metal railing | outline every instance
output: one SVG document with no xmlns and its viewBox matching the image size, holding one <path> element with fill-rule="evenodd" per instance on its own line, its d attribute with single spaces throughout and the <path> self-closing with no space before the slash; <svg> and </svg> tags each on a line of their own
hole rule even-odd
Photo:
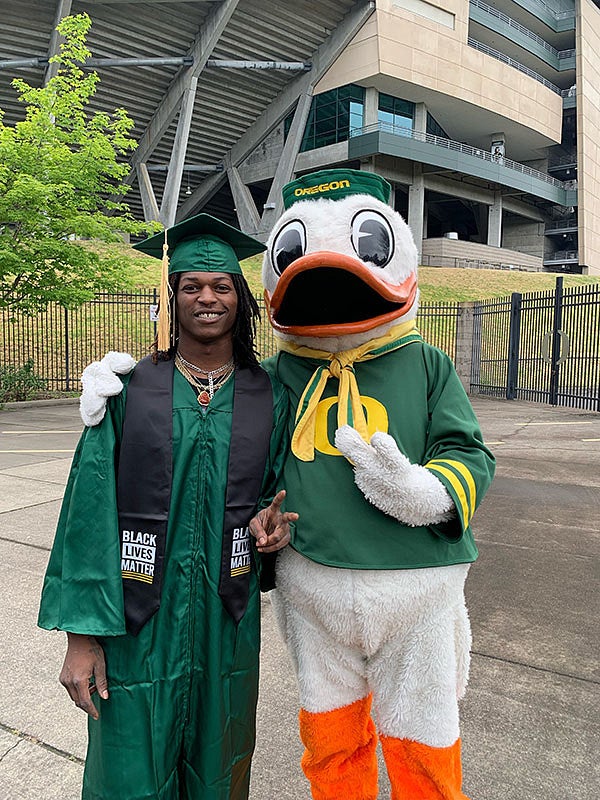
<svg viewBox="0 0 600 800">
<path fill-rule="evenodd" d="M 577 218 L 578 217 L 573 216 L 549 223 L 546 224 L 545 229 L 546 232 L 553 230 L 560 230 L 572 228 L 578 229 L 577 228 L 578 223 Z"/>
<path fill-rule="evenodd" d="M 499 262 L 492 262 L 482 259 L 474 259 L 470 258 L 438 255 L 421 255 L 421 262 L 422 266 L 428 266 L 442 268 L 471 269 L 487 269 L 517 271 L 538 272 L 542 270 L 541 261 L 539 268 L 535 266 L 517 265 L 511 263 Z"/>
<path fill-rule="evenodd" d="M 455 360 L 456 352 L 457 331 L 460 308 L 459 302 L 420 303 L 416 326 L 426 342 L 435 346 L 444 351 L 451 359 Z"/>
<path fill-rule="evenodd" d="M 562 278 L 557 278 L 557 291 L 522 294 L 475 303 L 471 335 L 462 326 L 460 337 L 471 336 L 471 392 L 499 397 L 516 398 L 600 410 L 600 284 L 590 284 L 562 291 Z M 0 366 L 19 368 L 31 362 L 34 374 L 46 381 L 48 390 L 80 392 L 80 374 L 87 364 L 102 357 L 109 350 L 129 351 L 137 360 L 148 353 L 155 334 L 150 308 L 156 301 L 156 291 L 114 295 L 102 294 L 72 311 L 53 303 L 36 316 L 12 315 L 0 310 Z M 425 340 L 455 359 L 462 307 L 458 302 L 421 303 L 417 323 Z M 257 348 L 263 358 L 276 352 L 276 342 L 271 326 L 263 319 L 257 335 Z M 264 311 L 263 297 L 257 299 Z"/>
<path fill-rule="evenodd" d="M 79 391 L 81 373 L 87 364 L 99 359 L 110 350 L 129 352 L 136 360 L 148 355 L 156 335 L 156 326 L 151 311 L 157 307 L 157 290 L 142 290 L 136 292 L 115 294 L 99 293 L 90 301 L 74 309 L 67 309 L 51 302 L 43 312 L 29 316 L 0 310 L 0 366 L 10 365 L 19 368 L 31 361 L 33 372 L 47 382 L 47 389 L 54 391 Z M 257 297 L 262 320 L 257 332 L 256 347 L 262 358 L 275 352 L 276 347 L 272 329 L 266 320 L 263 297 Z"/>
<path fill-rule="evenodd" d="M 470 5 L 484 11 L 489 15 L 497 19 L 526 36 L 556 57 L 559 58 L 559 51 L 541 37 L 512 18 L 495 8 L 480 0 L 470 0 Z"/>
<path fill-rule="evenodd" d="M 22 367 L 30 362 L 34 374 L 46 382 L 48 390 L 59 392 L 78 392 L 80 388 L 80 377 L 85 366 L 112 350 L 128 352 L 137 360 L 148 354 L 156 334 L 156 325 L 150 313 L 157 303 L 156 289 L 136 292 L 115 294 L 100 293 L 92 300 L 75 309 L 67 309 L 57 304 L 49 304 L 45 310 L 36 315 L 30 316 L 0 310 L 0 329 L 2 336 L 0 343 L 0 366 Z M 447 302 L 420 305 L 419 327 L 427 341 L 454 357 L 459 303 Z M 261 322 L 257 330 L 256 347 L 262 359 L 275 353 L 277 349 L 275 334 L 267 320 L 263 297 L 256 297 L 261 313 Z"/>
<path fill-rule="evenodd" d="M 495 155 L 489 151 L 432 134 L 422 132 L 380 121 L 373 124 L 350 130 L 350 138 L 380 131 L 431 144 L 444 149 L 461 153 L 513 170 L 561 189 L 565 188 L 563 182 L 545 173 L 502 156 Z"/>
<path fill-rule="evenodd" d="M 557 251 L 544 259 L 544 264 L 558 263 L 562 263 L 568 261 L 578 261 L 578 251 Z"/>
<path fill-rule="evenodd" d="M 568 5 L 570 9 L 566 9 L 560 12 L 556 7 L 550 5 L 542 0 L 530 0 L 531 3 L 541 7 L 557 20 L 562 19 L 573 18 L 575 15 L 575 11 L 574 4 L 569 0 L 561 5 Z"/>
<path fill-rule="evenodd" d="M 480 42 L 469 36 L 468 41 L 468 45 L 507 64 L 541 83 L 556 94 L 561 95 L 561 89 L 538 73 L 503 53 Z"/>
</svg>

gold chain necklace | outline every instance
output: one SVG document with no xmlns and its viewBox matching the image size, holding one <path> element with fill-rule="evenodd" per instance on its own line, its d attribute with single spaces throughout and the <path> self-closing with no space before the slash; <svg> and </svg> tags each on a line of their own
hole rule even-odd
<svg viewBox="0 0 600 800">
<path fill-rule="evenodd" d="M 205 372 L 208 376 L 208 382 L 192 374 L 183 363 L 183 359 L 177 357 L 177 353 L 175 366 L 191 385 L 197 395 L 197 401 L 203 408 L 207 407 L 214 396 L 215 392 L 224 385 L 234 372 L 233 358 L 228 366 L 228 370 L 224 372 L 215 380 L 214 376 L 215 370 L 209 372 Z M 219 368 L 219 373 L 223 369 Z"/>
</svg>

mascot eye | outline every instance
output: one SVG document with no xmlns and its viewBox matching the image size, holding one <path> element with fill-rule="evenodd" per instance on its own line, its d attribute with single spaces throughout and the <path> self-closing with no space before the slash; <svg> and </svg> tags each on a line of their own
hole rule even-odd
<svg viewBox="0 0 600 800">
<path fill-rule="evenodd" d="M 273 242 L 271 252 L 271 261 L 276 272 L 281 275 L 290 264 L 302 256 L 303 256 L 306 250 L 306 232 L 303 224 L 297 219 L 286 224 L 276 236 Z"/>
<path fill-rule="evenodd" d="M 394 238 L 390 223 L 384 216 L 375 211 L 368 210 L 357 213 L 352 222 L 352 244 L 359 258 L 365 262 L 370 262 L 379 267 L 384 267 L 392 258 L 394 247 Z"/>
</svg>

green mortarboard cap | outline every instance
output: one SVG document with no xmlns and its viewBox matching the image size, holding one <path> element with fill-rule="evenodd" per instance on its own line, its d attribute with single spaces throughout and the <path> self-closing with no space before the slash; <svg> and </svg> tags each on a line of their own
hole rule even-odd
<svg viewBox="0 0 600 800">
<path fill-rule="evenodd" d="M 323 170 L 307 174 L 285 185 L 282 190 L 283 202 L 286 210 L 296 202 L 303 200 L 313 200 L 324 198 L 335 200 L 358 194 L 369 194 L 387 204 L 390 196 L 391 186 L 387 180 L 376 174 L 360 170 L 340 168 Z"/>
<path fill-rule="evenodd" d="M 202 213 L 177 224 L 166 231 L 169 261 L 169 274 L 191 271 L 242 274 L 239 261 L 262 252 L 267 248 L 262 243 L 210 215 Z M 134 245 L 134 248 L 157 258 L 162 258 L 165 235 L 164 231 Z"/>
</svg>

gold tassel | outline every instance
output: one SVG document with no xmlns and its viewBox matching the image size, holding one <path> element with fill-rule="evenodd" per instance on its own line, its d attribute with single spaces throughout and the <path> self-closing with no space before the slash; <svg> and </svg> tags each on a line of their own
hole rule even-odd
<svg viewBox="0 0 600 800">
<path fill-rule="evenodd" d="M 158 351 L 166 351 L 170 350 L 171 338 L 170 301 L 171 292 L 171 288 L 168 282 L 168 269 L 169 265 L 167 235 L 167 231 L 165 228 L 165 240 L 163 246 L 163 251 L 161 277 L 159 299 L 159 312 L 157 330 L 157 347 Z"/>
</svg>

